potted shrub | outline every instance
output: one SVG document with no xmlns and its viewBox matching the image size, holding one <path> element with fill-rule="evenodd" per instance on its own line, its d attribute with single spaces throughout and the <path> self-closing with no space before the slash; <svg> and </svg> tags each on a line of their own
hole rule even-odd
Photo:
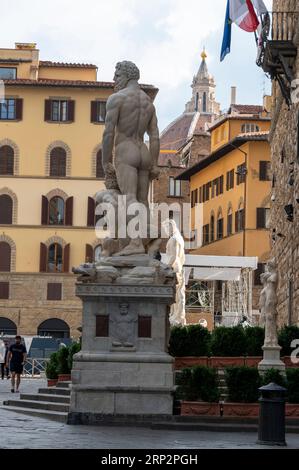
<svg viewBox="0 0 299 470">
<path fill-rule="evenodd" d="M 64 346 L 61 346 L 57 353 L 58 368 L 57 366 L 58 377 L 58 381 L 70 381 L 71 379 L 71 371 L 69 365 L 69 359 L 68 361 L 69 355 L 69 348 Z"/>
<path fill-rule="evenodd" d="M 263 353 L 262 347 L 264 343 L 264 339 L 265 333 L 264 328 L 258 327 L 246 327 L 244 331 L 246 346 L 246 352 L 245 365 L 251 367 L 257 367 L 259 363 L 262 359 Z"/>
<path fill-rule="evenodd" d="M 253 417 L 257 417 L 259 413 L 259 406 L 258 402 L 259 394 L 258 390 L 261 385 L 261 378 L 257 369 L 250 367 L 230 367 L 225 370 L 225 376 L 228 393 L 228 402 L 224 404 L 224 416 Z"/>
<path fill-rule="evenodd" d="M 230 327 L 218 327 L 213 331 L 211 339 L 211 367 L 225 367 L 235 365 L 244 366 L 245 361 L 246 343 L 244 329 L 242 326 Z"/>
<path fill-rule="evenodd" d="M 75 342 L 71 344 L 69 348 L 68 361 L 68 366 L 70 371 L 72 370 L 73 364 L 73 356 L 81 350 L 81 345 L 79 342 Z"/>
<path fill-rule="evenodd" d="M 211 335 L 208 330 L 200 325 L 192 325 L 185 327 L 172 327 L 169 345 L 169 352 L 176 358 L 175 365 L 176 371 L 185 367 L 191 367 L 195 365 L 199 365 L 208 366 L 208 357 L 210 350 L 210 341 Z"/>
<path fill-rule="evenodd" d="M 56 352 L 51 354 L 49 362 L 47 362 L 46 366 L 46 370 L 45 370 L 48 384 L 49 388 L 51 386 L 55 386 L 58 380 L 58 374 L 57 370 L 58 364 L 57 358 L 57 354 Z"/>
</svg>

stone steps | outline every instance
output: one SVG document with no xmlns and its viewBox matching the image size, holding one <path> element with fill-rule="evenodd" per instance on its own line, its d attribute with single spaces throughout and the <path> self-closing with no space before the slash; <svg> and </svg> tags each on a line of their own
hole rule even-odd
<svg viewBox="0 0 299 470">
<path fill-rule="evenodd" d="M 21 394 L 19 399 L 23 400 L 49 402 L 61 403 L 69 404 L 70 402 L 70 396 L 59 395 L 55 394 L 44 394 L 39 393 L 35 394 Z"/>
<path fill-rule="evenodd" d="M 32 409 L 40 409 L 48 411 L 69 412 L 69 404 L 61 403 L 36 400 L 27 400 L 21 399 L 19 400 L 8 400 L 3 402 L 4 406 L 9 406 L 25 408 Z"/>
<path fill-rule="evenodd" d="M 56 388 L 70 388 L 72 383 L 71 381 L 61 381 L 57 382 L 55 389 Z"/>
<path fill-rule="evenodd" d="M 20 406 L 2 406 L 4 407 L 0 407 L 1 408 L 6 411 L 10 411 L 23 414 L 25 415 L 29 415 L 34 417 L 38 417 L 64 423 L 68 422 L 67 421 L 67 419 L 68 413 L 64 412 L 50 411 L 46 410 L 42 410 L 19 407 Z"/>
<path fill-rule="evenodd" d="M 53 387 L 49 387 L 51 388 L 40 388 L 38 391 L 38 393 L 43 394 L 51 394 L 65 396 L 70 396 L 71 392 L 71 389 L 69 388 L 63 388 L 57 387 L 59 388 Z"/>
</svg>

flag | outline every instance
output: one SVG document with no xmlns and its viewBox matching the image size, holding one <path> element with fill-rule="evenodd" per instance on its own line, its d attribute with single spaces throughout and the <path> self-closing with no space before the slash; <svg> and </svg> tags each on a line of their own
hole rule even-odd
<svg viewBox="0 0 299 470">
<path fill-rule="evenodd" d="M 229 0 L 229 13 L 231 21 L 235 23 L 242 29 L 248 32 L 255 32 L 259 25 L 259 21 L 255 12 L 254 7 L 251 0 Z M 261 2 L 257 2 L 258 5 Z"/>
<path fill-rule="evenodd" d="M 229 5 L 230 1 L 228 0 L 227 0 L 226 17 L 225 16 L 224 32 L 222 45 L 221 54 L 220 60 L 223 61 L 226 56 L 226 55 L 230 53 L 231 43 L 231 36 L 232 24 L 230 18 L 230 14 Z"/>
<path fill-rule="evenodd" d="M 256 11 L 258 17 L 264 14 L 268 13 L 267 7 L 265 5 L 263 0 L 251 0 L 253 5 Z"/>
</svg>

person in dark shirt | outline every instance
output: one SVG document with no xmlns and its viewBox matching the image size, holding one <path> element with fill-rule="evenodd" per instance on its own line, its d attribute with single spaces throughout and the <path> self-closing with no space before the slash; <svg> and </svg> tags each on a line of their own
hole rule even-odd
<svg viewBox="0 0 299 470">
<path fill-rule="evenodd" d="M 11 393 L 17 392 L 18 394 L 21 379 L 21 375 L 23 371 L 24 361 L 25 363 L 27 352 L 25 346 L 21 342 L 21 336 L 17 335 L 15 338 L 15 344 L 11 345 L 9 349 L 8 356 L 7 360 L 10 368 L 11 376 Z M 16 389 L 14 388 L 16 384 Z"/>
</svg>

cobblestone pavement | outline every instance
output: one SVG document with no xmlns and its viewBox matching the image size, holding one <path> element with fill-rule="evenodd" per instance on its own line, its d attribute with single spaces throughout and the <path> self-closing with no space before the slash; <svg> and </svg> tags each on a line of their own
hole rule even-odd
<svg viewBox="0 0 299 470">
<path fill-rule="evenodd" d="M 243 449 L 265 448 L 255 444 L 256 433 L 222 433 L 198 431 L 176 431 L 154 430 L 142 428 L 75 426 L 71 426 L 45 419 L 21 414 L 5 410 L 1 405 L 3 401 L 11 397 L 16 398 L 17 396 L 10 393 L 10 384 L 8 380 L 0 381 L 0 449 L 22 448 L 31 449 L 44 449 L 48 448 L 55 449 L 139 449 Z M 38 388 L 47 385 L 44 379 L 23 379 L 20 389 L 24 392 L 36 392 Z M 287 435 L 288 448 L 299 449 L 299 435 Z"/>
</svg>

